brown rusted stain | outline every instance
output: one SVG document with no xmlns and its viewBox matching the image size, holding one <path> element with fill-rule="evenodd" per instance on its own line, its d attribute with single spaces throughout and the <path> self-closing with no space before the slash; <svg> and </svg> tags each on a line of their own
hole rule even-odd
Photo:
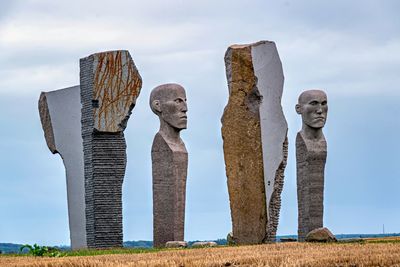
<svg viewBox="0 0 400 267">
<path fill-rule="evenodd" d="M 114 52 L 108 52 L 96 54 L 98 62 L 94 69 L 94 99 L 99 100 L 100 106 L 94 110 L 95 126 L 99 131 L 116 132 L 123 130 L 119 125 L 129 113 L 135 102 L 138 95 L 139 95 L 142 82 L 141 78 L 134 64 L 127 51 L 118 51 Z"/>
</svg>

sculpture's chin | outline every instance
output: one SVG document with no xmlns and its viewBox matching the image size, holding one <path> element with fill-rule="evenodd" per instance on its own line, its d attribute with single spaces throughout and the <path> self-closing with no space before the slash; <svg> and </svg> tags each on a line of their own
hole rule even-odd
<svg viewBox="0 0 400 267">
<path fill-rule="evenodd" d="M 181 125 L 177 127 L 176 127 L 179 131 L 185 129 L 187 129 L 187 125 L 185 124 L 186 125 Z"/>
<path fill-rule="evenodd" d="M 174 123 L 175 124 L 170 124 L 171 126 L 179 131 L 187 128 L 187 123 L 185 120 L 184 122 Z"/>
<path fill-rule="evenodd" d="M 323 128 L 325 124 L 325 121 L 317 121 L 319 122 L 314 122 L 306 124 L 308 127 L 316 130 Z"/>
</svg>

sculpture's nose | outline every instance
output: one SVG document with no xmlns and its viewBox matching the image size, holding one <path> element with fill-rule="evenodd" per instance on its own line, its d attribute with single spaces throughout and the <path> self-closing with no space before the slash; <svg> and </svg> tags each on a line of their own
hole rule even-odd
<svg viewBox="0 0 400 267">
<path fill-rule="evenodd" d="M 317 114 L 322 114 L 322 109 L 321 105 L 318 105 L 318 107 L 316 111 Z"/>
<path fill-rule="evenodd" d="M 187 112 L 188 110 L 186 101 L 184 101 L 182 105 L 182 107 L 181 111 L 183 112 Z"/>
</svg>

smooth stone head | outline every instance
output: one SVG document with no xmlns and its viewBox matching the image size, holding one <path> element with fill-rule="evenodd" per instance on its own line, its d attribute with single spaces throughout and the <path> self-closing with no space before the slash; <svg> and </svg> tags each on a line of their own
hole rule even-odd
<svg viewBox="0 0 400 267">
<path fill-rule="evenodd" d="M 150 106 L 153 112 L 163 121 L 176 130 L 179 131 L 187 128 L 187 117 L 186 113 L 188 109 L 187 106 L 185 89 L 178 84 L 165 84 L 158 86 L 152 90 L 150 97 Z"/>
<path fill-rule="evenodd" d="M 303 129 L 304 126 L 315 129 L 319 129 L 323 128 L 326 122 L 327 117 L 328 107 L 327 96 L 325 92 L 321 90 L 309 90 L 302 92 L 298 99 L 298 103 L 295 108 L 297 113 L 301 115 L 303 123 Z"/>
</svg>

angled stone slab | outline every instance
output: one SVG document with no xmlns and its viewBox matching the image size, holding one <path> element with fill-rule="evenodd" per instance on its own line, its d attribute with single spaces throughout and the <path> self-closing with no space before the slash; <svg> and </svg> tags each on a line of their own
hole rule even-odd
<svg viewBox="0 0 400 267">
<path fill-rule="evenodd" d="M 47 144 L 50 150 L 54 154 L 60 154 L 66 170 L 68 209 L 68 213 L 71 245 L 72 249 L 79 249 L 87 247 L 86 236 L 86 227 L 84 177 L 83 150 L 81 131 L 81 117 L 80 86 L 75 86 L 69 88 L 48 92 L 42 92 L 39 101 L 39 113 Z"/>
<path fill-rule="evenodd" d="M 80 60 L 80 72 L 82 115 L 82 130 L 84 162 L 87 243 L 89 248 L 122 247 L 122 186 L 126 165 L 126 144 L 123 132 L 139 95 L 142 84 L 142 80 L 128 51 L 111 51 L 91 55 Z"/>
<path fill-rule="evenodd" d="M 264 177 L 265 189 L 267 205 L 267 241 L 274 241 L 278 225 L 281 202 L 281 193 L 283 188 L 284 176 L 284 170 L 286 166 L 288 150 L 288 143 L 287 136 L 288 126 L 281 105 L 281 100 L 283 92 L 284 78 L 282 66 L 276 46 L 274 42 L 261 41 L 252 46 L 252 60 L 255 76 L 257 79 L 257 87 L 261 96 L 261 101 L 259 110 L 260 114 L 261 134 L 263 155 Z"/>
<path fill-rule="evenodd" d="M 284 80 L 282 67 L 276 47 L 273 42 L 263 41 L 248 45 L 234 45 L 229 47 L 225 55 L 226 72 L 229 90 L 229 99 L 222 118 L 222 132 L 224 152 L 233 229 L 233 238 L 237 244 L 251 244 L 274 240 L 279 218 L 281 192 L 283 187 L 284 169 L 286 165 L 287 153 L 287 124 L 282 111 L 281 100 Z"/>
</svg>

